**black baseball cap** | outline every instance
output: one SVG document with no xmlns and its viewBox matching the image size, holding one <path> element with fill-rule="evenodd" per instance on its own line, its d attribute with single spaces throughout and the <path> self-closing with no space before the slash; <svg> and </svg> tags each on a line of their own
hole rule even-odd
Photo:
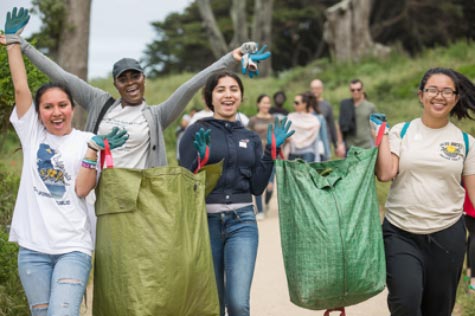
<svg viewBox="0 0 475 316">
<path fill-rule="evenodd" d="M 124 72 L 128 70 L 135 70 L 140 72 L 143 73 L 144 71 L 139 62 L 136 60 L 132 58 L 122 58 L 113 65 L 113 69 L 112 73 L 114 79 L 121 75 Z"/>
</svg>

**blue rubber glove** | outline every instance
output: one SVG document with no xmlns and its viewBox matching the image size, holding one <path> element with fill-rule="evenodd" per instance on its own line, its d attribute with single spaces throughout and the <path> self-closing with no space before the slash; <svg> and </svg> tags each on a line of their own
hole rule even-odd
<svg viewBox="0 0 475 316">
<path fill-rule="evenodd" d="M 111 150 L 122 146 L 127 140 L 129 136 L 125 129 L 120 130 L 118 127 L 114 127 L 110 133 L 106 135 L 99 135 L 93 136 L 89 142 L 88 141 L 88 146 L 92 149 L 98 151 L 105 149 L 104 139 L 107 139 Z"/>
<path fill-rule="evenodd" d="M 267 59 L 271 56 L 271 52 L 267 51 L 266 53 L 267 46 L 265 45 L 259 50 L 258 50 L 244 54 L 241 60 L 241 70 L 242 74 L 244 74 L 248 73 L 249 77 L 252 78 L 255 76 L 259 75 L 258 65 L 260 61 Z"/>
<path fill-rule="evenodd" d="M 291 120 L 287 121 L 287 117 L 285 117 L 279 122 L 278 118 L 276 116 L 275 120 L 274 129 L 271 123 L 268 125 L 267 136 L 267 144 L 271 144 L 272 142 L 272 134 L 273 132 L 275 136 L 276 146 L 277 148 L 281 146 L 286 140 L 288 138 L 296 132 L 293 130 L 289 132 L 290 127 L 292 123 L 291 124 Z"/>
<path fill-rule="evenodd" d="M 18 7 L 14 7 L 12 11 L 7 13 L 5 25 L 6 44 L 9 45 L 13 44 L 20 43 L 20 35 L 22 31 L 28 22 L 30 17 L 28 10 L 22 7 L 18 11 Z"/>
<path fill-rule="evenodd" d="M 195 134 L 195 138 L 193 142 L 193 143 L 198 152 L 200 159 L 204 159 L 204 158 L 206 154 L 206 147 L 208 147 L 210 142 L 210 136 L 211 130 L 207 128 L 206 132 L 203 128 L 200 128 Z"/>
<path fill-rule="evenodd" d="M 370 125 L 375 134 L 378 134 L 380 128 L 383 122 L 387 122 L 386 117 L 386 115 L 382 113 L 374 113 L 370 115 Z M 389 125 L 390 124 L 386 123 L 385 132 L 384 130 L 384 135 L 388 135 L 389 131 Z"/>
</svg>

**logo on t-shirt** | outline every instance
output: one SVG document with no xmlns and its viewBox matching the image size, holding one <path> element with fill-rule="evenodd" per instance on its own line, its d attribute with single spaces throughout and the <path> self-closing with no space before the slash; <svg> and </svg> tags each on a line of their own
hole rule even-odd
<svg viewBox="0 0 475 316">
<path fill-rule="evenodd" d="M 64 163 L 61 159 L 61 155 L 54 149 L 50 147 L 50 145 L 41 143 L 37 152 L 37 169 L 41 179 L 47 188 L 51 197 L 57 200 L 61 199 L 63 197 L 66 190 L 66 185 L 68 185 L 66 181 L 70 179 L 69 175 L 65 171 Z"/>
<path fill-rule="evenodd" d="M 463 155 L 462 152 L 463 146 L 461 143 L 453 142 L 444 142 L 440 144 L 440 152 L 441 150 L 440 156 L 446 159 L 456 161 L 463 159 Z"/>
</svg>

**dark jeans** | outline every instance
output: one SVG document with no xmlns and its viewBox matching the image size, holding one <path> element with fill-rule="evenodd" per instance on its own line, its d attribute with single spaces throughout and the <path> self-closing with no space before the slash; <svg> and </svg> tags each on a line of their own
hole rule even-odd
<svg viewBox="0 0 475 316">
<path fill-rule="evenodd" d="M 455 303 L 457 287 L 462 270 L 465 250 L 465 230 L 463 216 L 458 222 L 446 229 L 432 234 L 424 235 L 413 234 L 402 230 L 384 220 L 383 227 L 383 232 L 386 256 L 388 296 L 388 305 L 392 316 L 450 316 Z"/>
</svg>

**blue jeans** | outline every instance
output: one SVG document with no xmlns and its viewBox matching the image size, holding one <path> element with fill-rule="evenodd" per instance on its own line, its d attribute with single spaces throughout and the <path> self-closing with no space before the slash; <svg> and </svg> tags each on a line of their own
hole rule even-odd
<svg viewBox="0 0 475 316">
<path fill-rule="evenodd" d="M 289 154 L 288 160 L 302 159 L 303 160 L 307 162 L 314 162 L 315 160 L 315 154 L 313 153 L 305 153 L 301 154 Z"/>
<path fill-rule="evenodd" d="M 237 210 L 218 213 L 212 213 L 208 214 L 208 222 L 214 266 L 220 305 L 220 315 L 224 316 L 225 304 L 229 316 L 246 316 L 250 315 L 250 290 L 254 271 L 258 245 L 258 229 L 252 205 Z"/>
<path fill-rule="evenodd" d="M 91 267 L 91 256 L 77 251 L 58 255 L 51 255 L 34 251 L 20 247 L 18 258 L 18 266 L 20 278 L 31 310 L 32 316 L 67 316 L 80 316 L 80 306 L 87 284 Z"/>
</svg>

